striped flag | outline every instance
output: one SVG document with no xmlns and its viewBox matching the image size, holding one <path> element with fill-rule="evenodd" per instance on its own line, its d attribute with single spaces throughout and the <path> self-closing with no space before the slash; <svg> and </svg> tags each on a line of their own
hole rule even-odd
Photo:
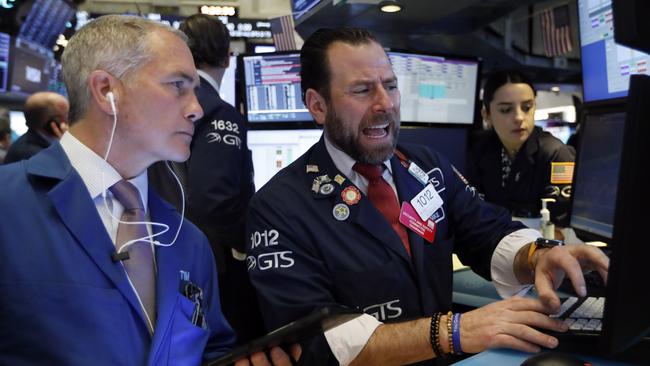
<svg viewBox="0 0 650 366">
<path fill-rule="evenodd" d="M 551 184 L 571 184 L 573 176 L 575 164 L 574 162 L 551 162 Z"/>
<path fill-rule="evenodd" d="M 292 14 L 271 19 L 271 29 L 274 42 L 277 51 L 283 51 L 296 50 L 297 48 L 294 32 L 294 24 Z"/>
<path fill-rule="evenodd" d="M 571 31 L 569 9 L 568 4 L 554 8 L 546 8 L 540 15 L 544 52 L 547 57 L 552 57 L 562 55 L 571 51 L 573 47 L 571 39 Z"/>
</svg>

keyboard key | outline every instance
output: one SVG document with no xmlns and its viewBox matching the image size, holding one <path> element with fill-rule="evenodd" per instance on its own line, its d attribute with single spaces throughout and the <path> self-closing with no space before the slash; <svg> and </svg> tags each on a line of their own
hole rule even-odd
<svg viewBox="0 0 650 366">
<path fill-rule="evenodd" d="M 570 297 L 564 301 L 561 305 L 561 306 L 559 310 L 556 314 L 549 315 L 552 317 L 560 317 L 572 306 L 578 301 L 578 297 Z"/>
</svg>

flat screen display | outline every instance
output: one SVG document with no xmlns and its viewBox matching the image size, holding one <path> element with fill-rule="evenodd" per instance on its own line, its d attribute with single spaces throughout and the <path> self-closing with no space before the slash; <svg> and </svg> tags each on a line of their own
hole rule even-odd
<svg viewBox="0 0 650 366">
<path fill-rule="evenodd" d="M 649 55 L 618 44 L 614 40 L 614 22 L 611 0 L 578 0 L 580 35 L 584 101 L 589 102 L 625 97 L 628 93 L 630 75 L 639 74 L 649 75 L 648 66 L 650 59 Z"/>
<path fill-rule="evenodd" d="M 53 56 L 51 51 L 39 45 L 16 38 L 15 44 L 13 50 L 11 70 L 11 86 L 10 90 L 17 93 L 30 94 L 40 91 L 48 90 L 51 78 L 52 70 L 52 62 Z"/>
<path fill-rule="evenodd" d="M 595 113 L 588 113 L 585 117 L 581 133 L 580 150 L 577 157 L 574 181 L 571 214 L 571 226 L 580 231 L 595 235 L 603 239 L 611 239 L 613 232 L 618 182 L 623 148 L 623 142 L 626 113 L 622 112 Z"/>
<path fill-rule="evenodd" d="M 302 155 L 319 140 L 322 134 L 322 130 L 318 129 L 309 129 L 305 130 L 249 130 L 247 134 L 248 140 L 248 147 L 251 151 L 254 170 L 254 182 L 257 191 L 272 178 L 279 171 L 290 164 Z"/>
<path fill-rule="evenodd" d="M 466 124 L 470 125 L 474 123 L 475 107 L 478 95 L 479 60 L 459 59 L 420 54 L 388 51 L 388 55 L 394 72 L 398 79 L 398 85 L 401 95 L 401 122 Z"/>
<path fill-rule="evenodd" d="M 244 84 L 244 91 L 245 113 L 251 128 L 261 124 L 277 122 L 307 122 L 313 120 L 302 100 L 300 82 L 300 55 L 297 51 L 292 53 L 272 53 L 242 56 L 242 80 Z"/>
</svg>

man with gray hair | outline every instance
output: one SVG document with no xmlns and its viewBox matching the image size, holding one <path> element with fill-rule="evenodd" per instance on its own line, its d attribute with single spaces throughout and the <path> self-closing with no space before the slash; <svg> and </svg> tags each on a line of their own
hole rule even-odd
<svg viewBox="0 0 650 366">
<path fill-rule="evenodd" d="M 149 188 L 146 172 L 148 166 L 159 160 L 183 161 L 188 157 L 194 122 L 204 114 L 193 92 L 199 78 L 183 34 L 167 26 L 135 17 L 111 15 L 98 18 L 81 29 L 70 39 L 62 58 L 64 78 L 69 95 L 71 129 L 56 143 L 23 163 L 0 167 L 0 179 L 3 183 L 0 205 L 7 212 L 0 225 L 0 364 L 131 365 L 196 365 L 228 352 L 234 341 L 233 332 L 221 313 L 218 295 L 217 275 L 211 249 L 204 235 Z M 277 349 L 272 352 L 277 365 L 290 365 L 287 355 Z M 262 354 L 254 365 L 268 364 Z"/>
</svg>

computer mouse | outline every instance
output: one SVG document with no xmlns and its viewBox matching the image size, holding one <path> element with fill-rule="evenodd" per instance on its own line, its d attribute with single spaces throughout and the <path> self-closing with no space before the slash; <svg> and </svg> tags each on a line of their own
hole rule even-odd
<svg viewBox="0 0 650 366">
<path fill-rule="evenodd" d="M 520 366 L 591 366 L 591 363 L 582 360 L 577 357 L 570 354 L 565 353 L 556 351 L 550 351 L 546 352 L 540 353 L 533 355 L 524 361 Z"/>
</svg>

